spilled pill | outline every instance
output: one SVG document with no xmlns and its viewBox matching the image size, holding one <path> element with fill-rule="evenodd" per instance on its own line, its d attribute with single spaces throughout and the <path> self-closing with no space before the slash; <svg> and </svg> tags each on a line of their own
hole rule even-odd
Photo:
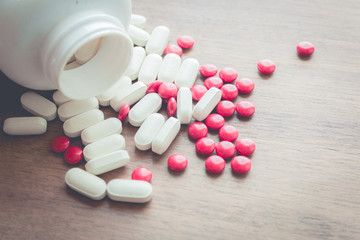
<svg viewBox="0 0 360 240">
<path fill-rule="evenodd" d="M 107 185 L 107 194 L 109 198 L 115 201 L 127 202 L 134 203 L 144 203 L 150 201 L 152 197 L 152 188 L 151 184 L 145 181 L 136 180 L 118 179 L 112 179 Z"/>
<path fill-rule="evenodd" d="M 123 76 L 110 88 L 104 92 L 96 96 L 101 106 L 109 106 L 110 104 L 111 99 L 118 93 L 125 90 L 130 87 L 132 83 L 131 79 L 127 76 Z"/>
<path fill-rule="evenodd" d="M 84 147 L 83 152 L 84 158 L 86 161 L 90 161 L 90 160 L 110 153 L 119 150 L 124 150 L 125 148 L 125 140 L 123 136 L 119 134 L 113 134 L 111 135 L 106 137 L 92 143 L 91 143 Z"/>
<path fill-rule="evenodd" d="M 40 117 L 11 117 L 13 118 L 8 118 L 4 121 L 3 130 L 6 134 L 11 135 L 36 135 L 45 133 L 47 129 L 47 122 L 44 118 Z"/>
<path fill-rule="evenodd" d="M 143 47 L 146 45 L 150 37 L 149 33 L 142 29 L 136 26 L 130 24 L 127 32 L 129 36 L 135 45 Z"/>
<path fill-rule="evenodd" d="M 155 81 L 160 69 L 162 63 L 162 59 L 160 55 L 153 53 L 146 56 L 138 74 L 138 81 L 142 82 L 147 85 L 151 84 L 150 83 Z"/>
<path fill-rule="evenodd" d="M 144 48 L 142 47 L 134 47 L 133 50 L 133 55 L 129 65 L 127 69 L 125 74 L 130 77 L 131 80 L 134 80 L 138 78 L 138 75 L 143 62 L 146 56 L 146 53 Z"/>
<path fill-rule="evenodd" d="M 133 126 L 139 127 L 150 114 L 157 112 L 160 110 L 162 104 L 162 100 L 160 96 L 156 93 L 150 93 L 144 96 L 140 101 L 133 106 L 129 112 L 129 123 Z"/>
<path fill-rule="evenodd" d="M 221 98 L 221 92 L 218 88 L 213 87 L 208 90 L 195 106 L 193 112 L 192 116 L 197 120 L 199 121 L 203 121 L 211 112 L 216 106 L 219 102 Z"/>
<path fill-rule="evenodd" d="M 186 124 L 190 123 L 192 116 L 192 94 L 190 89 L 186 87 L 181 87 L 178 92 L 177 99 L 177 117 L 180 121 L 181 124 Z"/>
<path fill-rule="evenodd" d="M 169 28 L 165 26 L 158 26 L 154 28 L 146 45 L 146 50 L 147 54 L 156 53 L 154 54 L 162 55 L 167 44 L 169 40 L 169 36 L 170 32 Z"/>
<path fill-rule="evenodd" d="M 199 61 L 193 58 L 188 58 L 183 61 L 180 67 L 175 79 L 175 83 L 179 88 L 182 87 L 186 87 L 190 88 L 193 86 L 199 71 Z"/>
<path fill-rule="evenodd" d="M 79 100 L 72 100 L 59 106 L 58 111 L 59 118 L 61 121 L 65 121 L 70 118 L 77 115 L 88 111 L 94 109 L 98 109 L 99 107 L 99 103 L 96 97 L 91 98 Z"/>
<path fill-rule="evenodd" d="M 179 132 L 180 130 L 181 125 L 179 120 L 173 117 L 170 117 L 164 124 L 156 135 L 152 142 L 152 151 L 160 155 L 164 153 L 169 147 Z"/>
<path fill-rule="evenodd" d="M 122 130 L 122 125 L 121 121 L 117 118 L 112 117 L 98 123 L 87 128 L 83 130 L 81 134 L 81 138 L 83 145 L 87 145 L 91 143 L 113 134 L 120 134 Z"/>
<path fill-rule="evenodd" d="M 53 100 L 57 106 L 61 105 L 72 100 L 72 99 L 66 96 L 61 92 L 58 90 L 54 92 L 52 97 L 53 99 Z"/>
<path fill-rule="evenodd" d="M 64 132 L 66 136 L 71 137 L 77 137 L 81 135 L 81 133 L 84 129 L 96 124 L 97 123 L 104 120 L 104 115 L 102 111 L 97 109 L 94 109 L 89 111 L 70 118 L 64 122 L 63 127 Z"/>
<path fill-rule="evenodd" d="M 135 145 L 138 149 L 144 151 L 150 149 L 153 140 L 163 125 L 165 121 L 164 116 L 158 113 L 154 113 L 147 117 L 136 133 L 134 137 Z"/>
<path fill-rule="evenodd" d="M 126 104 L 131 105 L 135 103 L 141 99 L 146 93 L 146 89 L 147 89 L 146 85 L 142 82 L 136 82 L 126 89 L 126 91 L 122 91 L 118 94 L 113 97 L 110 102 L 111 107 L 117 112 L 121 109 L 120 108 Z"/>
<path fill-rule="evenodd" d="M 138 27 L 142 29 L 144 29 L 146 26 L 147 21 L 145 17 L 141 15 L 135 14 L 131 14 L 130 23 L 131 24 Z"/>
<path fill-rule="evenodd" d="M 38 94 L 34 92 L 27 92 L 23 94 L 22 93 L 21 99 L 20 99 L 22 107 L 27 111 L 37 116 L 42 117 L 48 121 L 50 121 L 56 118 L 57 114 L 57 108 L 55 104 L 47 99 Z"/>
<path fill-rule="evenodd" d="M 168 53 L 164 58 L 162 62 L 158 76 L 158 79 L 163 82 L 174 82 L 175 80 L 175 78 L 179 70 L 181 63 L 181 59 L 178 55 L 173 53 Z"/>
<path fill-rule="evenodd" d="M 87 172 L 92 173 L 90 174 L 98 175 L 114 170 L 123 166 L 129 162 L 129 156 L 126 150 L 119 150 L 102 156 L 100 156 L 89 161 L 85 164 L 85 168 Z"/>
</svg>

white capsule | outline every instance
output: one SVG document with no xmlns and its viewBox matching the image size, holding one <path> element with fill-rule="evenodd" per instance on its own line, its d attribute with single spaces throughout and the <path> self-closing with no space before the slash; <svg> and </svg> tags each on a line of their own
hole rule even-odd
<svg viewBox="0 0 360 240">
<path fill-rule="evenodd" d="M 77 63 L 79 62 L 74 61 L 70 63 L 66 63 L 68 64 L 64 67 L 64 70 L 71 70 L 77 68 L 81 66 L 81 64 Z"/>
<path fill-rule="evenodd" d="M 101 106 L 108 106 L 110 105 L 110 101 L 114 96 L 120 92 L 125 90 L 130 87 L 132 83 L 131 79 L 127 76 L 123 76 L 110 88 L 101 94 L 97 96 L 98 101 Z"/>
<path fill-rule="evenodd" d="M 90 161 L 90 160 L 110 153 L 119 150 L 124 150 L 125 148 L 125 140 L 123 136 L 119 134 L 115 134 L 108 136 L 85 146 L 83 150 L 83 154 L 84 158 L 86 161 Z"/>
<path fill-rule="evenodd" d="M 90 41 L 85 44 L 80 48 L 76 51 L 74 55 L 77 63 L 81 64 L 85 64 L 87 62 L 95 56 L 99 49 L 100 42 L 100 38 L 98 38 Z"/>
<path fill-rule="evenodd" d="M 198 121 L 203 121 L 211 112 L 214 109 L 221 99 L 221 92 L 222 91 L 217 88 L 213 87 L 208 90 L 198 102 L 195 106 L 193 110 L 193 114 L 192 116 Z"/>
<path fill-rule="evenodd" d="M 138 78 L 138 75 L 143 62 L 146 56 L 146 53 L 144 48 L 142 47 L 134 47 L 133 50 L 133 55 L 129 65 L 126 71 L 126 75 L 130 77 L 131 80 L 134 80 Z"/>
<path fill-rule="evenodd" d="M 131 14 L 130 24 L 131 24 L 138 27 L 142 29 L 145 29 L 147 20 L 146 19 L 144 16 L 135 14 Z"/>
<path fill-rule="evenodd" d="M 98 123 L 83 130 L 81 134 L 81 137 L 83 145 L 87 145 L 91 143 L 99 140 L 105 137 L 116 133 L 120 134 L 122 130 L 122 124 L 120 120 L 118 118 L 112 117 Z"/>
<path fill-rule="evenodd" d="M 136 82 L 124 91 L 122 91 L 113 97 L 110 102 L 111 107 L 117 112 L 118 112 L 123 105 L 127 104 L 131 105 L 135 103 L 140 100 L 144 95 L 145 97 L 147 87 L 146 86 L 143 82 Z"/>
<path fill-rule="evenodd" d="M 177 74 L 178 73 L 181 62 L 181 60 L 180 56 L 174 53 L 169 53 L 171 54 L 167 54 L 164 58 L 158 75 L 158 79 L 163 82 L 174 82 Z"/>
<path fill-rule="evenodd" d="M 103 199 L 106 195 L 107 186 L 105 181 L 102 179 L 79 168 L 70 168 L 72 169 L 68 170 L 65 176 L 65 181 L 68 186 L 75 191 L 81 194 L 94 200 L 99 200 Z"/>
<path fill-rule="evenodd" d="M 104 115 L 102 111 L 97 109 L 93 109 L 84 113 L 82 113 L 66 120 L 63 125 L 63 129 L 66 136 L 71 137 L 77 137 L 81 135 L 81 133 L 84 129 L 96 124 L 97 123 L 104 120 Z"/>
<path fill-rule="evenodd" d="M 160 55 L 152 53 L 146 56 L 139 72 L 138 79 L 138 81 L 140 81 L 147 85 L 151 84 L 150 83 L 155 81 L 160 69 L 162 63 L 162 59 Z"/>
<path fill-rule="evenodd" d="M 194 84 L 198 74 L 199 68 L 199 61 L 193 58 L 189 58 L 183 61 L 177 74 L 175 80 L 175 84 L 179 87 L 186 87 L 191 88 Z"/>
<path fill-rule="evenodd" d="M 61 121 L 65 121 L 70 118 L 77 115 L 88 111 L 94 109 L 98 109 L 99 105 L 98 101 L 96 97 L 91 97 L 93 98 L 78 100 L 72 100 L 59 106 L 58 110 L 58 114 L 59 118 Z"/>
<path fill-rule="evenodd" d="M 47 122 L 44 118 L 40 117 L 11 117 L 13 118 L 8 118 L 4 121 L 3 130 L 6 134 L 11 135 L 36 135 L 45 133 L 47 129 Z"/>
<path fill-rule="evenodd" d="M 140 101 L 133 106 L 129 112 L 129 116 L 128 114 L 130 124 L 136 127 L 140 126 L 149 115 L 153 113 L 158 112 L 160 109 L 162 104 L 162 100 L 160 96 L 156 93 L 150 93 L 144 96 Z"/>
<path fill-rule="evenodd" d="M 181 87 L 178 92 L 177 95 L 177 117 L 180 121 L 181 124 L 189 124 L 191 120 L 193 112 L 192 105 L 192 94 L 190 89 L 186 87 Z"/>
<path fill-rule="evenodd" d="M 179 120 L 173 117 L 170 117 L 164 124 L 158 133 L 155 137 L 152 142 L 152 151 L 160 155 L 164 153 L 169 147 L 179 132 L 180 130 L 181 125 Z"/>
<path fill-rule="evenodd" d="M 72 99 L 66 96 L 61 92 L 58 90 L 54 92 L 53 97 L 52 95 L 53 100 L 57 106 L 61 105 L 72 100 Z"/>
<path fill-rule="evenodd" d="M 132 40 L 134 44 L 135 45 L 143 47 L 146 45 L 150 37 L 149 33 L 144 30 L 140 28 L 130 24 L 127 32 L 129 36 Z"/>
<path fill-rule="evenodd" d="M 127 163 L 129 162 L 129 156 L 126 150 L 119 150 L 93 159 L 89 161 L 85 164 L 85 168 L 87 172 L 92 173 L 90 174 L 98 175 L 114 170 L 123 166 Z"/>
<path fill-rule="evenodd" d="M 50 121 L 56 118 L 57 114 L 57 112 L 56 114 L 57 109 L 56 105 L 52 102 L 38 94 L 34 92 L 27 92 L 23 94 L 22 95 L 20 100 L 23 108 L 27 111 L 37 116 L 43 117 L 44 118 L 48 121 Z"/>
<path fill-rule="evenodd" d="M 164 117 L 160 114 L 158 113 L 154 113 L 147 117 L 136 133 L 134 137 L 135 145 L 138 149 L 144 151 L 150 149 L 151 147 L 152 142 L 158 132 L 161 128 L 165 121 Z"/>
<path fill-rule="evenodd" d="M 134 203 L 144 203 L 150 201 L 152 197 L 152 188 L 151 184 L 145 181 L 136 180 L 118 179 L 113 179 L 108 183 L 107 188 L 107 194 L 109 198 L 115 201 L 127 202 Z"/>
<path fill-rule="evenodd" d="M 147 54 L 154 53 L 161 55 L 162 55 L 166 46 L 169 41 L 169 39 L 170 31 L 168 27 L 162 26 L 157 26 L 151 33 L 149 40 L 146 45 L 145 49 Z"/>
</svg>

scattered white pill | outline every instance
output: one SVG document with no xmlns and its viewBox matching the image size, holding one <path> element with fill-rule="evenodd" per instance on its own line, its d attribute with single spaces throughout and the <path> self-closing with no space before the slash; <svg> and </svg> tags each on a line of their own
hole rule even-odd
<svg viewBox="0 0 360 240">
<path fill-rule="evenodd" d="M 131 24 L 138 27 L 142 29 L 145 29 L 147 21 L 145 17 L 141 15 L 135 14 L 131 14 L 130 24 Z"/>
<path fill-rule="evenodd" d="M 175 79 L 175 84 L 179 87 L 186 87 L 190 88 L 193 86 L 198 74 L 199 68 L 199 61 L 193 58 L 189 58 L 185 60 L 182 63 Z"/>
<path fill-rule="evenodd" d="M 90 41 L 85 44 L 80 48 L 76 51 L 74 55 L 77 63 L 81 64 L 85 64 L 87 62 L 95 56 L 99 49 L 100 42 L 100 38 L 97 38 Z"/>
<path fill-rule="evenodd" d="M 147 54 L 154 53 L 161 55 L 162 55 L 167 44 L 168 44 L 170 32 L 169 28 L 165 26 L 158 26 L 154 28 L 146 45 L 146 50 Z"/>
<path fill-rule="evenodd" d="M 133 55 L 129 65 L 127 69 L 125 74 L 130 77 L 131 80 L 134 80 L 138 78 L 138 75 L 143 62 L 146 56 L 146 53 L 144 48 L 142 47 L 134 47 L 133 50 Z"/>
<path fill-rule="evenodd" d="M 143 82 L 136 82 L 126 89 L 126 91 L 122 91 L 113 97 L 110 102 L 111 107 L 117 112 L 118 112 L 123 105 L 127 104 L 132 105 L 138 101 L 144 96 L 145 96 L 147 87 L 146 86 Z"/>
<path fill-rule="evenodd" d="M 158 74 L 159 73 L 162 62 L 162 57 L 157 54 L 153 53 L 146 56 L 138 74 L 138 81 L 140 81 L 147 85 L 151 84 L 150 83 L 155 81 Z"/>
<path fill-rule="evenodd" d="M 109 106 L 110 104 L 110 100 L 118 93 L 125 90 L 130 87 L 132 83 L 131 79 L 127 76 L 123 76 L 109 89 L 97 96 L 98 101 L 101 106 Z"/>
<path fill-rule="evenodd" d="M 67 64 L 64 68 L 64 70 L 71 70 L 77 68 L 81 66 L 82 65 L 75 61 L 72 62 Z"/>
<path fill-rule="evenodd" d="M 163 82 L 174 82 L 178 72 L 181 64 L 181 60 L 180 56 L 174 53 L 170 53 L 165 56 L 162 62 L 160 70 L 158 76 L 158 80 L 162 81 Z"/>
<path fill-rule="evenodd" d="M 144 97 L 130 109 L 128 117 L 129 117 L 129 123 L 134 126 L 137 127 L 141 125 L 147 117 L 151 114 L 159 111 L 162 105 L 162 100 L 160 96 L 156 93 L 149 93 Z"/>
<path fill-rule="evenodd" d="M 129 36 L 132 40 L 134 44 L 135 45 L 143 47 L 146 45 L 150 37 L 149 33 L 144 30 L 140 28 L 130 24 L 127 32 Z"/>
<path fill-rule="evenodd" d="M 94 109 L 98 109 L 99 105 L 98 101 L 96 97 L 91 98 L 79 100 L 72 100 L 59 106 L 58 110 L 58 114 L 59 118 L 61 121 L 65 121 L 70 118 L 77 115 L 88 111 Z"/>
<path fill-rule="evenodd" d="M 83 145 L 87 145 L 94 142 L 99 140 L 105 137 L 116 133 L 120 134 L 122 130 L 122 123 L 118 118 L 112 117 L 98 123 L 83 130 L 81 134 L 81 138 Z"/>
<path fill-rule="evenodd" d="M 107 188 L 107 194 L 109 198 L 115 201 L 127 202 L 134 203 L 144 203 L 150 201 L 152 197 L 152 188 L 151 184 L 145 181 L 137 180 L 117 179 L 113 179 L 108 183 Z"/>
<path fill-rule="evenodd" d="M 66 136 L 71 137 L 77 137 L 81 135 L 81 133 L 84 129 L 96 124 L 97 123 L 104 120 L 104 115 L 102 111 L 97 109 L 93 109 L 93 110 L 88 111 L 75 116 L 65 121 L 63 125 L 63 129 Z"/>
<path fill-rule="evenodd" d="M 153 140 L 152 143 L 152 151 L 160 155 L 164 153 L 169 147 L 179 132 L 180 130 L 181 125 L 179 120 L 173 117 L 170 117 L 164 124 Z"/>
<path fill-rule="evenodd" d="M 129 162 L 129 156 L 126 150 L 119 150 L 93 159 L 89 161 L 85 164 L 85 168 L 87 172 L 92 173 L 90 174 L 98 175 L 114 170 L 123 166 L 127 163 Z"/>
<path fill-rule="evenodd" d="M 220 89 L 213 87 L 211 87 L 203 96 L 195 106 L 193 112 L 193 117 L 198 121 L 203 121 L 211 112 L 214 109 L 221 99 L 221 97 L 222 93 Z"/>
<path fill-rule="evenodd" d="M 81 194 L 94 200 L 99 200 L 103 199 L 106 195 L 107 186 L 105 181 L 102 179 L 79 168 L 70 168 L 72 169 L 68 170 L 65 176 L 65 181 L 68 186 L 75 191 Z"/>
<path fill-rule="evenodd" d="M 180 121 L 181 124 L 189 124 L 191 120 L 193 112 L 192 105 L 192 94 L 190 89 L 186 87 L 181 87 L 178 92 L 177 95 L 177 117 Z"/>
<path fill-rule="evenodd" d="M 57 114 L 57 108 L 55 104 L 47 99 L 38 94 L 34 92 L 27 92 L 23 94 L 22 95 L 20 100 L 23 108 L 27 111 L 37 116 L 43 117 L 44 118 L 48 121 L 50 121 L 56 118 Z"/>
<path fill-rule="evenodd" d="M 47 122 L 44 118 L 40 117 L 11 117 L 13 118 L 8 118 L 4 121 L 3 130 L 6 134 L 11 135 L 36 135 L 45 133 L 47 129 Z"/>
<path fill-rule="evenodd" d="M 61 92 L 58 90 L 54 92 L 53 97 L 52 95 L 53 100 L 57 106 L 61 105 L 72 100 L 72 99 L 66 96 Z"/>
<path fill-rule="evenodd" d="M 135 145 L 139 150 L 143 150 L 144 151 L 150 149 L 151 147 L 152 142 L 158 132 L 161 128 L 165 121 L 164 116 L 158 113 L 154 113 L 147 117 L 136 133 L 134 137 Z"/>
<path fill-rule="evenodd" d="M 83 154 L 84 158 L 86 161 L 90 161 L 90 160 L 110 153 L 119 150 L 124 150 L 125 148 L 125 140 L 123 136 L 119 134 L 115 134 L 108 136 L 85 146 L 83 150 Z"/>
</svg>

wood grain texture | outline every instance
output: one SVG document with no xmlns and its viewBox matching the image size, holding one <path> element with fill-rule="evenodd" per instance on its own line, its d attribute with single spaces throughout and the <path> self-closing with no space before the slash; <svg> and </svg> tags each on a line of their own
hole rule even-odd
<svg viewBox="0 0 360 240">
<path fill-rule="evenodd" d="M 360 2 L 355 0 L 337 1 L 247 1 L 225 0 L 221 1 L 156 0 L 152 1 L 133 1 L 133 12 L 147 17 L 149 33 L 156 25 L 167 25 L 171 30 L 170 42 L 175 43 L 178 35 L 187 34 L 195 38 L 197 44 L 190 50 L 185 51 L 183 58 L 196 57 L 201 64 L 214 63 L 220 68 L 230 66 L 237 69 L 240 76 L 254 79 L 256 86 L 252 94 L 238 97 L 235 102 L 241 99 L 249 99 L 256 105 L 256 114 L 248 120 L 233 116 L 226 121 L 239 129 L 240 135 L 252 138 L 257 143 L 257 149 L 252 157 L 252 169 L 245 177 L 232 174 L 229 161 L 222 175 L 216 176 L 206 173 L 204 165 L 205 157 L 195 154 L 194 142 L 188 138 L 186 125 L 182 127 L 181 132 L 169 150 L 160 156 L 148 151 L 142 152 L 135 149 L 133 137 L 137 129 L 126 123 L 123 132 L 131 159 L 130 163 L 120 169 L 101 175 L 107 181 L 116 178 L 130 178 L 133 168 L 144 166 L 152 170 L 154 195 L 152 201 L 146 204 L 130 204 L 113 202 L 107 198 L 98 202 L 90 200 L 67 188 L 64 182 L 65 172 L 72 167 L 64 163 L 62 155 L 52 153 L 49 146 L 51 139 L 63 134 L 61 121 L 57 120 L 49 122 L 47 133 L 41 136 L 13 137 L 0 132 L 0 239 L 277 239 L 360 239 L 360 142 L 359 138 L 360 128 L 360 83 L 359 79 L 360 45 Z M 26 90 L 13 83 L 0 72 L 0 124 L 8 117 L 30 115 L 21 109 L 19 97 Z M 167 169 L 167 158 L 174 153 L 182 153 L 188 156 L 189 164 L 185 172 L 177 174 Z M 272 59 L 277 65 L 275 73 L 269 77 L 259 75 L 256 68 L 257 61 L 264 58 Z M 311 58 L 299 58 L 296 52 L 296 43 L 304 40 L 312 42 L 317 49 Z M 116 116 L 115 112 L 110 108 L 103 108 L 106 117 Z M 210 136 L 218 142 L 217 132 L 209 132 Z M 72 140 L 73 145 L 82 146 L 79 138 Z M 50 97 L 52 92 L 41 92 L 45 96 Z M 196 83 L 200 83 L 204 80 L 199 77 Z M 78 166 L 84 168 L 84 162 Z"/>
</svg>

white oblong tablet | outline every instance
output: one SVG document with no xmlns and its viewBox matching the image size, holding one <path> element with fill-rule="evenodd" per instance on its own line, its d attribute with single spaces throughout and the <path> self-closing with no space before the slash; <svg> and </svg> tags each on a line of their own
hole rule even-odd
<svg viewBox="0 0 360 240">
<path fill-rule="evenodd" d="M 129 123 L 133 126 L 137 127 L 141 125 L 147 117 L 151 114 L 159 111 L 161 107 L 162 103 L 162 98 L 156 93 L 150 93 L 144 96 L 140 101 L 133 106 L 129 112 Z"/>
<path fill-rule="evenodd" d="M 164 124 L 155 137 L 152 142 L 152 151 L 160 155 L 164 153 L 169 147 L 175 138 L 178 134 L 180 130 L 181 125 L 179 120 L 173 117 L 170 117 Z"/>
<path fill-rule="evenodd" d="M 145 29 L 147 21 L 145 17 L 141 15 L 135 14 L 131 14 L 130 24 L 131 24 L 138 27 L 142 29 Z"/>
<path fill-rule="evenodd" d="M 132 83 L 131 79 L 127 76 L 123 76 L 110 88 L 101 94 L 97 96 L 98 101 L 101 106 L 109 106 L 110 104 L 110 100 L 118 93 L 125 90 L 130 87 Z"/>
<path fill-rule="evenodd" d="M 107 186 L 105 181 L 102 179 L 79 168 L 70 168 L 72 169 L 68 170 L 65 176 L 65 181 L 68 186 L 72 189 L 81 194 L 94 200 L 99 200 L 103 199 L 106 195 Z"/>
<path fill-rule="evenodd" d="M 59 118 L 61 121 L 65 121 L 70 118 L 77 115 L 88 111 L 94 109 L 98 109 L 99 105 L 98 101 L 96 97 L 91 97 L 93 98 L 78 100 L 72 100 L 59 106 L 58 110 L 58 114 Z"/>
<path fill-rule="evenodd" d="M 181 87 L 178 92 L 177 97 L 177 117 L 180 121 L 181 124 L 189 124 L 191 120 L 193 112 L 192 105 L 192 94 L 190 88 L 185 87 Z"/>
<path fill-rule="evenodd" d="M 152 197 L 152 188 L 151 184 L 145 181 L 136 180 L 118 179 L 113 179 L 108 183 L 107 188 L 107 194 L 109 198 L 115 201 L 127 202 L 134 203 L 144 203 L 150 201 Z"/>
<path fill-rule="evenodd" d="M 74 55 L 77 63 L 81 64 L 85 64 L 87 62 L 95 56 L 99 49 L 100 42 L 100 38 L 98 38 L 90 41 L 85 44 L 80 48 L 76 51 Z"/>
<path fill-rule="evenodd" d="M 134 136 L 135 146 L 140 150 L 144 151 L 150 149 L 153 140 L 161 128 L 165 121 L 164 117 L 160 114 L 158 113 L 154 113 L 145 119 L 145 120 Z"/>
<path fill-rule="evenodd" d="M 134 80 L 139 77 L 138 76 L 139 72 L 146 55 L 145 49 L 142 47 L 134 47 L 133 50 L 133 55 L 129 65 L 127 69 L 125 74 L 130 77 L 131 80 Z"/>
<path fill-rule="evenodd" d="M 81 133 L 84 129 L 96 124 L 97 123 L 104 120 L 104 115 L 102 111 L 97 109 L 93 109 L 84 113 L 82 113 L 66 120 L 63 125 L 63 129 L 66 136 L 74 138 L 75 137 L 77 137 L 81 135 Z"/>
<path fill-rule="evenodd" d="M 83 145 L 87 145 L 101 139 L 105 137 L 116 133 L 120 134 L 122 130 L 122 123 L 118 118 L 112 117 L 98 123 L 85 129 L 81 132 L 81 138 Z"/>
<path fill-rule="evenodd" d="M 140 100 L 144 95 L 145 97 L 147 87 L 146 86 L 143 82 L 136 82 L 124 91 L 122 91 L 114 96 L 111 100 L 110 103 L 111 106 L 117 113 L 123 105 L 127 104 L 131 105 L 135 103 Z"/>
<path fill-rule="evenodd" d="M 143 47 L 146 45 L 150 37 L 149 33 L 144 30 L 140 28 L 130 24 L 127 32 L 129 36 L 132 40 L 134 44 L 135 45 Z"/>
<path fill-rule="evenodd" d="M 217 88 L 213 87 L 211 87 L 203 96 L 198 102 L 195 106 L 193 110 L 193 115 L 192 115 L 195 119 L 199 121 L 203 121 L 211 112 L 214 109 L 221 99 L 221 90 Z"/>
<path fill-rule="evenodd" d="M 199 68 L 199 61 L 193 58 L 189 58 L 185 60 L 184 60 L 181 65 L 175 79 L 175 84 L 179 87 L 186 87 L 191 88 L 194 84 L 198 74 Z"/>
<path fill-rule="evenodd" d="M 57 109 L 56 105 L 52 102 L 38 94 L 34 92 L 27 92 L 23 94 L 22 95 L 20 100 L 23 108 L 27 111 L 37 116 L 38 116 L 42 117 L 48 121 L 50 121 L 56 118 L 57 114 L 57 112 L 56 114 Z"/>
<path fill-rule="evenodd" d="M 63 93 L 58 90 L 54 92 L 53 97 L 52 95 L 53 100 L 57 106 L 61 105 L 72 100 L 73 99 L 69 98 L 63 94 Z"/>
<path fill-rule="evenodd" d="M 83 154 L 85 161 L 89 161 L 93 159 L 110 153 L 119 150 L 124 150 L 125 148 L 125 140 L 123 136 L 119 134 L 114 134 L 109 136 L 108 136 L 85 146 L 83 150 Z"/>
<path fill-rule="evenodd" d="M 47 129 L 47 122 L 44 118 L 40 117 L 11 117 L 13 118 L 8 118 L 4 121 L 3 130 L 6 134 L 11 135 L 36 135 L 45 133 Z"/>
<path fill-rule="evenodd" d="M 89 161 L 85 164 L 86 171 L 90 173 L 95 175 L 99 175 L 116 169 L 121 167 L 128 163 L 130 158 L 126 150 L 119 150 L 93 159 Z"/>
<path fill-rule="evenodd" d="M 147 54 L 155 53 L 156 54 L 162 55 L 167 44 L 169 40 L 170 31 L 168 27 L 164 26 L 158 26 L 154 28 L 147 42 L 146 46 L 146 50 Z"/>
<path fill-rule="evenodd" d="M 151 84 L 150 83 L 155 81 L 160 69 L 162 63 L 162 59 L 160 55 L 153 53 L 146 56 L 142 65 L 140 69 L 138 77 L 138 81 L 140 81 L 147 85 Z"/>
<path fill-rule="evenodd" d="M 174 53 L 170 53 L 165 56 L 162 62 L 162 63 L 158 76 L 158 80 L 162 81 L 163 82 L 174 82 L 176 77 L 179 70 L 180 64 L 181 64 L 181 60 L 180 56 Z"/>
</svg>

